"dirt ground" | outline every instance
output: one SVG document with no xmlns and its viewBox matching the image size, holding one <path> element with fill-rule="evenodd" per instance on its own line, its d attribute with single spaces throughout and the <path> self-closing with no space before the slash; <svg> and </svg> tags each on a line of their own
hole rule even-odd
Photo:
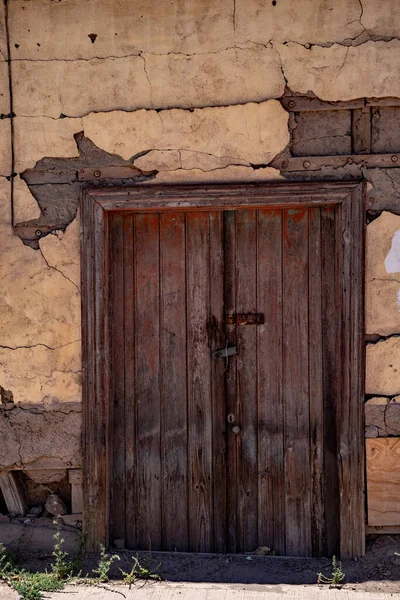
<svg viewBox="0 0 400 600">
<path fill-rule="evenodd" d="M 287 558 L 249 554 L 241 555 L 229 555 L 147 552 L 135 553 L 142 563 L 157 571 L 166 581 L 177 582 L 234 583 L 243 584 L 317 584 L 317 573 L 322 572 L 329 575 L 331 571 L 331 560 L 324 559 Z M 400 552 L 400 535 L 387 536 L 379 535 L 367 537 L 366 556 L 357 561 L 343 561 L 342 569 L 345 574 L 345 589 L 369 592 L 400 593 L 400 556 L 396 556 L 396 552 Z M 42 570 L 48 566 L 51 555 L 26 553 L 21 549 L 20 564 L 26 568 Z M 119 568 L 128 571 L 132 565 L 131 552 L 119 552 L 120 560 L 114 563 L 111 573 L 112 579 L 121 579 Z M 97 555 L 88 555 L 85 562 L 83 574 L 97 567 Z"/>
</svg>

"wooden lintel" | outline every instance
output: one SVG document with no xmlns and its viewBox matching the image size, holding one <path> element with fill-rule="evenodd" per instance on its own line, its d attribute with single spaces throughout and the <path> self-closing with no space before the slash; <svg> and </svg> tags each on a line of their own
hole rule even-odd
<svg viewBox="0 0 400 600">
<path fill-rule="evenodd" d="M 334 169 L 353 166 L 360 168 L 364 167 L 369 168 L 392 168 L 400 166 L 400 153 L 392 153 L 388 154 L 360 154 L 346 155 L 324 156 L 309 156 L 275 159 L 268 165 L 284 172 L 307 171 L 319 171 L 324 168 L 332 168 Z"/>
<path fill-rule="evenodd" d="M 400 105 L 400 98 L 391 97 L 388 97 L 384 98 L 374 98 L 366 99 L 366 104 L 367 106 L 376 107 L 399 107 Z"/>
<path fill-rule="evenodd" d="M 80 169 L 78 173 L 78 181 L 92 181 L 104 179 L 121 179 L 134 178 L 143 175 L 151 175 L 155 173 L 155 171 L 146 172 L 139 169 L 133 165 L 123 165 L 119 166 L 113 166 L 91 167 Z"/>
<path fill-rule="evenodd" d="M 72 170 L 43 170 L 27 169 L 22 176 L 23 180 L 29 185 L 58 184 L 69 184 L 77 181 L 77 173 L 76 169 Z"/>
<path fill-rule="evenodd" d="M 365 100 L 362 98 L 349 101 L 341 101 L 335 102 L 323 101 L 317 98 L 312 98 L 305 96 L 295 96 L 291 97 L 285 97 L 281 99 L 282 106 L 287 110 L 292 112 L 315 111 L 340 110 L 362 109 L 365 105 Z"/>
</svg>

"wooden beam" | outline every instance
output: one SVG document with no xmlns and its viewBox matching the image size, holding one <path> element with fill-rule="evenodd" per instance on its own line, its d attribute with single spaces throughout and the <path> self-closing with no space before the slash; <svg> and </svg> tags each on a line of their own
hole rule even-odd
<svg viewBox="0 0 400 600">
<path fill-rule="evenodd" d="M 292 97 L 285 97 L 281 99 L 281 104 L 286 110 L 294 112 L 313 111 L 341 110 L 360 109 L 365 106 L 365 100 L 362 98 L 349 101 L 345 101 L 331 102 L 323 101 L 318 98 L 312 98 L 305 96 L 294 96 Z"/>
<path fill-rule="evenodd" d="M 369 106 L 366 106 L 360 109 L 356 109 L 352 111 L 352 142 L 353 152 L 356 154 L 370 154 L 371 150 L 371 110 Z"/>
<path fill-rule="evenodd" d="M 0 474 L 0 486 L 7 508 L 8 514 L 16 516 L 22 516 L 25 514 L 26 506 L 24 495 L 15 473 L 11 472 L 2 471 Z"/>
</svg>

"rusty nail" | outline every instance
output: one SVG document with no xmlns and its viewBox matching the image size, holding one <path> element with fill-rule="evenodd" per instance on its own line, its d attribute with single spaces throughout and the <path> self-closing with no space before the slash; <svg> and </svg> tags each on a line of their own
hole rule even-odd
<svg viewBox="0 0 400 600">
<path fill-rule="evenodd" d="M 294 108 L 295 106 L 295 102 L 292 100 L 288 102 L 288 106 L 291 108 Z"/>
<path fill-rule="evenodd" d="M 306 169 L 310 167 L 310 162 L 308 161 L 304 161 L 303 165 Z"/>
<path fill-rule="evenodd" d="M 398 161 L 398 157 L 394 155 L 391 157 L 391 161 L 393 162 L 397 162 Z"/>
<path fill-rule="evenodd" d="M 285 169 L 288 167 L 288 161 L 286 160 L 285 159 L 282 163 L 282 168 Z"/>
<path fill-rule="evenodd" d="M 352 158 L 348 158 L 347 163 L 349 164 L 353 164 L 353 159 Z"/>
<path fill-rule="evenodd" d="M 97 170 L 95 172 L 94 170 L 94 175 L 97 179 L 98 178 L 101 176 L 101 171 Z"/>
<path fill-rule="evenodd" d="M 36 237 L 41 237 L 42 233 L 40 230 L 36 230 L 35 233 Z"/>
</svg>

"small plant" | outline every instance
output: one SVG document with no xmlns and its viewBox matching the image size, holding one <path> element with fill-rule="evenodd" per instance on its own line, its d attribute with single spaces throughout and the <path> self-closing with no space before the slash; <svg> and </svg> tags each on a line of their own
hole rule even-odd
<svg viewBox="0 0 400 600">
<path fill-rule="evenodd" d="M 109 573 L 112 563 L 116 560 L 120 560 L 120 556 L 113 554 L 108 554 L 105 549 L 104 545 L 100 545 L 100 558 L 99 563 L 97 569 L 92 570 L 97 576 L 98 580 L 101 582 L 109 582 Z"/>
<path fill-rule="evenodd" d="M 138 557 L 132 557 L 134 563 L 130 572 L 128 573 L 120 569 L 121 572 L 124 577 L 124 583 L 129 586 L 130 590 L 133 583 L 134 584 L 137 579 L 148 580 L 161 581 L 162 578 L 160 574 L 157 573 L 149 567 L 142 565 L 139 561 Z M 159 564 L 156 570 L 161 566 Z"/>
<path fill-rule="evenodd" d="M 328 584 L 332 587 L 340 587 L 345 579 L 345 575 L 342 571 L 342 566 L 340 561 L 339 563 L 334 555 L 332 561 L 332 572 L 331 577 L 325 575 L 321 573 L 318 574 L 318 584 Z"/>
</svg>

